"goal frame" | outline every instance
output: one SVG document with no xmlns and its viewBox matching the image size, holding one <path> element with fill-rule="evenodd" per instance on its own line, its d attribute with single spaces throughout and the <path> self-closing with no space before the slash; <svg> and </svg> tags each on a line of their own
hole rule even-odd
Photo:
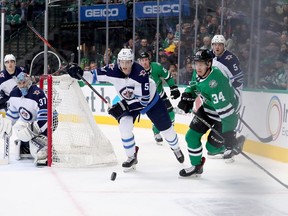
<svg viewBox="0 0 288 216">
<path fill-rule="evenodd" d="M 41 77 L 40 75 L 39 86 L 42 89 L 44 89 L 44 81 L 47 80 L 47 94 L 46 92 L 47 98 L 47 148 L 48 146 L 47 155 L 47 163 L 48 167 L 51 167 L 52 163 L 52 139 L 53 123 L 53 119 L 52 117 L 53 113 L 52 109 L 53 103 L 53 94 L 52 96 L 53 80 L 52 75 L 42 75 Z"/>
</svg>

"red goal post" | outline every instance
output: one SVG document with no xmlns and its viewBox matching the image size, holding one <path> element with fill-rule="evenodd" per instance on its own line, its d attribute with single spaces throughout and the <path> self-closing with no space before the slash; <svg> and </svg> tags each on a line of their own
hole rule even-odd
<svg viewBox="0 0 288 216">
<path fill-rule="evenodd" d="M 48 130 L 47 134 L 48 142 L 48 166 L 67 167 L 92 167 L 118 163 L 117 162 L 112 145 L 108 139 L 102 132 L 96 123 L 94 118 L 77 80 L 67 75 L 56 76 L 48 75 L 44 75 L 40 77 L 39 86 L 43 89 L 47 96 L 47 107 L 48 111 L 47 115 L 48 123 L 47 121 Z M 58 117 L 57 122 L 53 116 L 57 111 Z"/>
</svg>

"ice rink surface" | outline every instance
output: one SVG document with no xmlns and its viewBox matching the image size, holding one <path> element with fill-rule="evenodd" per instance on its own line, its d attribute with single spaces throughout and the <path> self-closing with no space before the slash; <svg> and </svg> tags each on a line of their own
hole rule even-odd
<svg viewBox="0 0 288 216">
<path fill-rule="evenodd" d="M 184 136 L 180 135 L 180 144 L 186 157 L 184 164 L 179 164 L 166 143 L 162 146 L 156 145 L 150 129 L 135 128 L 134 132 L 137 144 L 140 147 L 138 157 L 139 162 L 136 171 L 128 173 L 123 172 L 121 164 L 126 158 L 124 151 L 120 142 L 120 135 L 116 126 L 99 125 L 101 129 L 112 142 L 118 161 L 118 165 L 98 168 L 35 168 L 31 160 L 14 161 L 13 148 L 11 146 L 10 164 L 0 166 L 0 180 L 1 184 L 0 199 L 1 206 L 0 211 L 0 216 L 18 216 L 22 215 L 35 216 L 143 216 L 184 216 L 188 215 L 201 216 L 288 216 L 288 190 L 240 154 L 232 164 L 226 164 L 223 160 L 207 159 L 202 176 L 197 178 L 178 178 L 178 171 L 190 165 Z M 288 185 L 288 164 L 278 162 L 247 154 L 283 182 Z M 117 172 L 117 177 L 115 181 L 110 181 L 111 172 Z"/>
</svg>

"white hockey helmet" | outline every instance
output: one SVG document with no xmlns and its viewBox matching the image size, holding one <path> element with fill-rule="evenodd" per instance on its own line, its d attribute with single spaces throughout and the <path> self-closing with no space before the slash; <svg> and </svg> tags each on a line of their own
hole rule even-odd
<svg viewBox="0 0 288 216">
<path fill-rule="evenodd" d="M 5 55 L 4 59 L 4 63 L 10 60 L 15 61 L 16 64 L 16 59 L 14 55 L 12 54 L 8 54 L 6 55 Z"/>
<path fill-rule="evenodd" d="M 119 61 L 122 60 L 131 60 L 133 63 L 134 59 L 134 55 L 132 49 L 122 48 L 118 54 L 117 61 L 117 62 L 119 65 Z"/>
<path fill-rule="evenodd" d="M 226 40 L 224 36 L 222 35 L 214 35 L 214 36 L 211 41 L 212 46 L 215 42 L 216 43 L 224 44 L 225 47 L 226 41 Z"/>
</svg>

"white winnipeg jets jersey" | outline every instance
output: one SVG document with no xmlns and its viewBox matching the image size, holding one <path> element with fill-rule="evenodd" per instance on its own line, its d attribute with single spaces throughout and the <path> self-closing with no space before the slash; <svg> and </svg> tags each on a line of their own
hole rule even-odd
<svg viewBox="0 0 288 216">
<path fill-rule="evenodd" d="M 144 68 L 138 63 L 134 62 L 132 66 L 131 72 L 128 77 L 120 70 L 117 64 L 111 64 L 97 70 L 97 77 L 98 81 L 107 82 L 113 84 L 115 88 L 121 99 L 125 99 L 128 105 L 130 111 L 141 110 L 148 106 L 155 96 L 156 92 L 156 86 L 154 81 L 150 77 L 149 79 L 149 74 L 145 72 Z"/>
</svg>

